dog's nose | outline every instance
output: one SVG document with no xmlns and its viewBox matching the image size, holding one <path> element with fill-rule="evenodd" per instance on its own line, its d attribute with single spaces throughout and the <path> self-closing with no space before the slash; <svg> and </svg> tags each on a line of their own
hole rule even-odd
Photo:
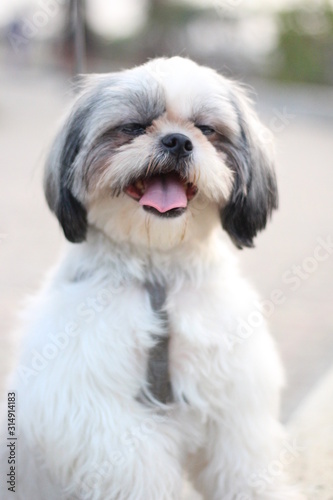
<svg viewBox="0 0 333 500">
<path fill-rule="evenodd" d="M 193 149 L 193 144 L 187 136 L 177 133 L 169 134 L 163 137 L 161 141 L 165 150 L 166 150 L 173 155 L 178 157 L 185 157 L 190 155 Z"/>
</svg>

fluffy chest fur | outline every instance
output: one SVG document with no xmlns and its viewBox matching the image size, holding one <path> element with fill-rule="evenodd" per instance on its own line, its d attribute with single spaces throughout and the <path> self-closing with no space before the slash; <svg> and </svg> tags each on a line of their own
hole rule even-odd
<svg viewBox="0 0 333 500">
<path fill-rule="evenodd" d="M 45 372 L 52 372 L 52 365 L 63 366 L 66 371 L 68 364 L 78 376 L 65 383 L 74 384 L 85 379 L 99 391 L 116 381 L 116 390 L 125 397 L 135 398 L 147 382 L 147 367 L 149 352 L 156 342 L 156 337 L 170 336 L 170 376 L 177 381 L 174 385 L 176 402 L 180 403 L 191 399 L 190 393 L 199 391 L 197 378 L 204 382 L 205 378 L 214 380 L 209 374 L 214 367 L 212 363 L 216 348 L 226 352 L 230 349 L 229 336 L 236 332 L 239 307 L 233 312 L 236 296 L 247 308 L 252 295 L 248 289 L 248 296 L 240 297 L 239 285 L 242 281 L 238 276 L 233 259 L 222 247 L 218 237 L 212 238 L 212 251 L 207 251 L 207 246 L 194 248 L 191 254 L 185 253 L 183 261 L 178 254 L 147 254 L 140 257 L 121 248 L 108 242 L 102 235 L 94 234 L 88 244 L 78 248 L 72 248 L 54 275 L 54 279 L 44 295 L 44 312 L 42 318 L 33 321 L 34 334 L 28 340 L 30 349 L 46 359 Z M 165 294 L 160 315 L 153 306 L 147 283 L 163 283 Z M 57 318 L 56 323 L 50 326 L 45 324 L 49 317 Z M 227 367 L 220 366 L 221 376 Z M 197 364 L 202 356 L 205 364 Z"/>
<path fill-rule="evenodd" d="M 218 237 L 212 238 L 210 252 L 200 246 L 181 260 L 177 254 L 151 255 L 147 259 L 127 254 L 124 259 L 124 249 L 113 247 L 100 234 L 92 244 L 72 249 L 56 272 L 53 282 L 44 293 L 42 316 L 39 303 L 32 325 L 33 334 L 28 340 L 26 365 L 32 367 L 40 357 L 41 374 L 28 376 L 29 384 L 42 379 L 51 384 L 53 376 L 63 372 L 62 391 L 66 388 L 73 395 L 77 392 L 81 399 L 84 392 L 89 398 L 89 391 L 99 394 L 112 406 L 113 396 L 134 404 L 142 389 L 147 389 L 147 367 L 150 349 L 155 345 L 157 336 L 169 335 L 169 371 L 176 405 L 196 407 L 204 414 L 206 406 L 215 398 L 215 390 L 219 391 L 219 401 L 215 401 L 216 410 L 223 406 L 223 399 L 228 396 L 224 390 L 244 367 L 240 367 L 239 355 L 245 355 L 257 341 L 258 332 L 245 342 L 239 335 L 239 326 L 253 306 L 255 295 L 239 276 L 233 258 L 226 250 Z M 164 283 L 166 295 L 162 310 L 167 316 L 167 324 L 152 306 L 146 283 L 158 280 Z M 70 366 L 71 377 L 66 376 Z M 50 317 L 57 320 L 49 324 Z"/>
</svg>

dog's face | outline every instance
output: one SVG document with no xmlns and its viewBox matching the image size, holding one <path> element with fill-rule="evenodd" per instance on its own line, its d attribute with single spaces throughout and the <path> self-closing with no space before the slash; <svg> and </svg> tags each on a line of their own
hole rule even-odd
<svg viewBox="0 0 333 500">
<path fill-rule="evenodd" d="M 103 75 L 92 75 L 86 82 L 53 146 L 46 169 L 45 186 L 48 203 L 57 216 L 68 239 L 73 242 L 84 241 L 90 226 L 98 227 L 112 239 L 166 249 L 194 238 L 204 238 L 220 222 L 238 247 L 252 246 L 255 234 L 265 227 L 268 216 L 277 205 L 277 192 L 269 136 L 252 110 L 249 101 L 239 87 L 210 69 L 200 66 L 189 60 L 176 57 L 169 59 L 157 59 L 131 70 Z"/>
</svg>

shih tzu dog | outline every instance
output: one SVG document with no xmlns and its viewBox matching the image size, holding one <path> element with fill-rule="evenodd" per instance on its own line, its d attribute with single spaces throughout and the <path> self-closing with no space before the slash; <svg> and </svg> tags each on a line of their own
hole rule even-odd
<svg viewBox="0 0 333 500">
<path fill-rule="evenodd" d="M 284 435 L 277 417 L 283 375 L 275 346 L 261 316 L 254 327 L 248 326 L 257 296 L 239 274 L 228 238 L 239 248 L 249 247 L 277 205 L 277 192 L 269 134 L 259 121 L 242 87 L 211 70 L 184 58 L 157 59 L 128 71 L 87 77 L 55 141 L 47 163 L 45 179 L 46 198 L 71 243 L 65 256 L 31 307 L 25 324 L 28 331 L 11 389 L 17 393 L 17 480 L 15 496 L 3 483 L 1 497 L 29 500 L 163 500 L 180 498 L 184 473 L 205 500 L 262 500 L 295 498 L 282 477 L 283 470 L 269 473 L 282 448 Z"/>
</svg>

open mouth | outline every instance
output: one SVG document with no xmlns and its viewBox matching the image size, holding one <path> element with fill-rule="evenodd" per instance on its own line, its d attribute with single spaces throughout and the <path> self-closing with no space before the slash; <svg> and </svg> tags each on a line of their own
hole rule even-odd
<svg viewBox="0 0 333 500">
<path fill-rule="evenodd" d="M 151 177 L 143 179 L 138 179 L 135 183 L 131 184 L 125 188 L 125 193 L 138 202 L 146 211 L 162 217 L 176 217 L 181 215 L 186 211 L 188 204 L 196 194 L 198 190 L 196 186 L 192 183 L 187 182 L 180 177 L 177 173 L 173 172 L 172 173 L 155 175 Z"/>
</svg>

